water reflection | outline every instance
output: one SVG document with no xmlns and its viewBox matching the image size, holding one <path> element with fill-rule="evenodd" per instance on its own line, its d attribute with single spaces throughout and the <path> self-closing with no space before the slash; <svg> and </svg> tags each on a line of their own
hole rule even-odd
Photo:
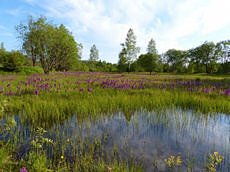
<svg viewBox="0 0 230 172">
<path fill-rule="evenodd" d="M 181 156 L 183 162 L 181 170 L 186 172 L 188 167 L 195 171 L 201 171 L 204 169 L 205 161 L 207 153 L 211 153 L 215 151 L 219 152 L 224 157 L 224 161 L 220 167 L 220 171 L 228 171 L 230 142 L 229 138 L 230 134 L 229 126 L 230 122 L 230 117 L 223 114 L 203 114 L 195 113 L 192 111 L 184 111 L 180 109 L 175 109 L 173 110 L 167 110 L 163 112 L 157 112 L 139 111 L 129 116 L 129 121 L 123 113 L 118 113 L 107 116 L 103 116 L 97 119 L 90 119 L 80 120 L 79 121 L 75 114 L 64 122 L 54 125 L 47 130 L 49 137 L 60 144 L 60 147 L 68 138 L 75 145 L 75 149 L 79 149 L 79 140 L 87 140 L 89 144 L 96 139 L 101 140 L 101 144 L 104 150 L 108 152 L 113 150 L 115 146 L 118 150 L 120 155 L 123 159 L 128 159 L 132 157 L 138 162 L 143 163 L 143 166 L 146 171 L 150 171 L 154 170 L 153 163 L 157 156 L 157 164 L 159 172 L 166 170 L 165 168 L 164 159 L 169 157 L 170 155 Z M 23 143 L 21 147 L 25 146 L 32 136 L 31 135 L 30 128 L 15 115 L 15 119 L 18 124 L 14 132 L 16 133 L 22 138 L 17 141 Z M 193 156 L 196 162 L 191 164 Z M 71 149 L 69 154 L 74 151 Z M 68 152 L 65 152 L 67 157 Z"/>
</svg>

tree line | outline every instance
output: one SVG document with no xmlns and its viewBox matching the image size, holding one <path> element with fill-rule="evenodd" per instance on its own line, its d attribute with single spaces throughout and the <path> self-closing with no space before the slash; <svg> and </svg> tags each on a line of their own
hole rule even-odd
<svg viewBox="0 0 230 172">
<path fill-rule="evenodd" d="M 153 38 L 149 42 L 146 50 L 146 54 L 141 54 L 137 59 L 136 57 L 140 50 L 136 45 L 136 37 L 132 29 L 129 29 L 126 39 L 125 43 L 121 43 L 122 49 L 119 55 L 118 67 L 118 71 L 123 72 L 151 72 L 155 72 L 188 73 L 230 73 L 230 40 L 221 41 L 215 44 L 214 42 L 205 42 L 201 45 L 195 48 L 187 50 L 182 50 L 170 49 L 162 54 L 158 54 L 156 47 L 156 43 Z"/>
<path fill-rule="evenodd" d="M 4 69 L 8 71 L 13 71 L 18 72 L 29 67 L 33 69 L 40 67 L 45 73 L 49 73 L 51 71 L 66 71 L 70 70 L 81 71 L 104 72 L 150 72 L 148 73 L 157 72 L 180 73 L 226 73 L 230 72 L 230 40 L 221 41 L 215 44 L 214 42 L 205 42 L 198 47 L 187 50 L 182 50 L 170 49 L 163 54 L 159 54 L 156 48 L 156 43 L 154 39 L 150 40 L 146 48 L 146 53 L 139 55 L 141 49 L 137 46 L 136 37 L 132 28 L 129 29 L 124 43 L 121 43 L 121 51 L 119 54 L 118 64 L 112 64 L 99 60 L 99 51 L 94 43 L 92 46 L 90 52 L 89 59 L 85 61 L 81 60 L 83 45 L 76 42 L 71 32 L 62 24 L 58 26 L 48 22 L 46 17 L 39 17 L 37 20 L 30 16 L 26 23 L 22 23 L 16 26 L 18 37 L 22 44 L 22 51 L 16 51 L 6 52 L 3 42 L 1 45 L 0 54 L 0 69 Z"/>
</svg>

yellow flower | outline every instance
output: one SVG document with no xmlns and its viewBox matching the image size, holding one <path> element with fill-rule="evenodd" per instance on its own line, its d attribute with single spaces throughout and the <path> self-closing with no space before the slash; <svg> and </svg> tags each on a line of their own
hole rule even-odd
<svg viewBox="0 0 230 172">
<path fill-rule="evenodd" d="M 218 156 L 218 152 L 214 152 L 214 155 L 217 156 Z"/>
<path fill-rule="evenodd" d="M 64 156 L 61 156 L 61 159 L 64 159 Z"/>
<path fill-rule="evenodd" d="M 68 137 L 67 142 L 70 142 L 70 139 Z"/>
</svg>

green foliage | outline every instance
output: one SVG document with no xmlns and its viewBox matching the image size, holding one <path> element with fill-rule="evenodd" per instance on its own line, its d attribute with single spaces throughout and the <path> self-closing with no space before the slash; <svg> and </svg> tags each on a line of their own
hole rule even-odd
<svg viewBox="0 0 230 172">
<path fill-rule="evenodd" d="M 19 72 L 21 70 L 25 63 L 25 57 L 21 52 L 17 51 L 13 51 L 9 53 L 8 52 L 5 58 L 3 63 L 3 67 L 8 71 L 12 71 Z"/>
<path fill-rule="evenodd" d="M 13 148 L 10 140 L 6 142 L 5 142 L 1 140 L 0 143 L 0 170 L 5 170 L 6 172 L 10 165 L 11 168 L 16 165 L 18 164 L 12 161 L 12 156 L 11 154 L 13 150 L 14 152 L 14 148 Z M 16 123 L 14 119 L 14 117 L 8 116 L 7 118 L 6 116 L 6 121 L 4 125 L 0 126 L 0 133 L 2 137 L 6 137 L 7 134 L 12 135 L 13 133 L 13 131 L 16 125 Z"/>
<path fill-rule="evenodd" d="M 35 129 L 34 132 L 34 137 L 31 143 L 31 144 L 35 149 L 37 151 L 39 149 L 43 150 L 43 145 L 46 144 L 53 144 L 53 140 L 47 138 L 46 139 L 45 134 L 48 132 L 42 128 L 39 127 Z"/>
<path fill-rule="evenodd" d="M 53 170 L 49 170 L 47 167 L 48 165 L 48 161 L 45 153 L 39 152 L 37 152 L 31 151 L 28 156 L 28 161 L 26 161 L 22 159 L 20 163 L 22 167 L 23 166 L 26 167 L 28 171 L 41 172 L 41 171 L 46 172 L 50 172 Z"/>
<path fill-rule="evenodd" d="M 169 158 L 164 160 L 166 164 L 166 166 L 170 169 L 174 169 L 179 166 L 180 166 L 182 162 L 179 155 L 178 157 L 177 155 L 176 159 L 175 156 L 170 156 Z"/>
<path fill-rule="evenodd" d="M 173 72 L 180 73 L 184 72 L 186 60 L 187 60 L 187 56 L 185 51 L 175 50 L 176 49 L 171 49 L 169 50 L 165 53 L 165 57 L 170 66 L 170 72 Z"/>
<path fill-rule="evenodd" d="M 83 62 L 82 60 L 79 64 L 79 66 L 74 70 L 79 71 L 83 71 L 88 72 L 89 70 L 89 64 L 86 63 L 88 62 Z"/>
<path fill-rule="evenodd" d="M 5 144 L 4 146 L 2 142 L 0 142 L 0 169 L 4 169 L 6 167 L 4 167 L 7 163 L 7 162 L 9 159 L 10 155 L 8 149 L 7 151 L 7 147 Z"/>
<path fill-rule="evenodd" d="M 99 60 L 99 50 L 97 49 L 95 44 L 94 43 L 90 50 L 90 56 L 89 61 L 94 62 Z"/>
<path fill-rule="evenodd" d="M 224 158 L 223 156 L 220 156 L 218 152 L 214 152 L 213 154 L 209 154 L 208 157 L 208 164 L 206 166 L 207 171 L 210 172 L 216 172 L 217 170 L 216 171 L 217 166 L 221 163 Z"/>
<path fill-rule="evenodd" d="M 96 47 L 95 43 L 91 48 L 90 51 L 89 66 L 90 64 L 89 71 L 94 72 L 98 71 L 97 70 L 95 64 L 97 61 L 98 59 L 99 61 L 99 51 Z"/>
<path fill-rule="evenodd" d="M 0 103 L 0 118 L 1 116 L 1 115 L 7 112 L 8 110 L 9 103 L 8 102 L 6 99 L 2 100 Z"/>
<path fill-rule="evenodd" d="M 20 36 L 19 37 L 23 42 L 23 49 L 32 60 L 34 67 L 39 56 L 42 67 L 45 73 L 48 73 L 54 69 L 58 71 L 64 71 L 72 69 L 77 62 L 80 58 L 78 54 L 77 44 L 74 39 L 70 32 L 63 26 L 65 25 L 60 25 L 60 27 L 55 26 L 47 22 L 47 20 L 45 17 L 41 17 L 35 20 L 31 17 L 28 22 L 28 24 L 19 24 L 16 28 Z"/>
<path fill-rule="evenodd" d="M 147 53 L 153 54 L 157 54 L 156 43 L 153 39 L 153 37 L 149 42 L 147 49 Z"/>
<path fill-rule="evenodd" d="M 74 39 L 70 32 L 62 25 L 58 28 L 59 27 L 56 27 L 54 32 L 55 37 L 54 39 L 55 41 L 53 46 L 52 44 L 52 55 L 51 53 L 52 59 L 55 59 L 55 67 L 54 67 L 56 71 L 65 71 L 73 69 L 74 66 L 76 66 L 80 57 L 78 54 L 77 44 Z"/>
<path fill-rule="evenodd" d="M 150 72 L 151 75 L 151 72 L 159 70 L 158 69 L 159 58 L 157 54 L 153 54 L 149 53 L 148 54 L 144 54 L 140 55 L 137 61 L 146 72 Z"/>
<path fill-rule="evenodd" d="M 140 51 L 140 48 L 138 47 L 136 47 L 136 36 L 134 34 L 133 29 L 130 28 L 127 34 L 126 40 L 125 43 L 120 44 L 122 45 L 122 51 L 119 56 L 119 60 L 121 65 L 121 69 L 123 69 L 125 63 L 126 64 L 127 62 L 128 66 L 128 72 L 130 72 L 131 65 L 136 59 L 137 55 Z"/>
<path fill-rule="evenodd" d="M 9 131 L 15 127 L 16 127 L 17 124 L 14 118 L 13 117 L 9 117 L 6 119 L 6 123 L 4 125 L 4 129 Z"/>
<path fill-rule="evenodd" d="M 170 67 L 168 63 L 164 63 L 166 64 L 163 64 L 163 72 L 167 72 L 168 74 Z"/>
<path fill-rule="evenodd" d="M 96 61 L 92 63 L 93 62 L 85 61 L 81 61 L 78 66 L 77 66 L 75 70 L 78 71 L 82 71 L 89 72 L 87 71 L 100 72 L 117 72 L 117 65 L 115 64 L 107 63 L 104 61 L 103 61 L 99 60 L 101 61 Z"/>
<path fill-rule="evenodd" d="M 0 64 L 3 63 L 6 55 L 6 52 L 4 47 L 4 43 L 2 41 L 1 45 L 0 54 Z"/>
<path fill-rule="evenodd" d="M 123 48 L 119 55 L 118 67 L 118 71 L 121 72 L 127 72 L 128 67 L 127 62 L 127 56 L 126 58 L 127 55 L 126 48 Z"/>
<path fill-rule="evenodd" d="M 25 66 L 21 68 L 19 73 L 24 75 L 37 74 L 43 74 L 44 72 L 42 68 L 41 67 L 33 66 Z"/>
</svg>

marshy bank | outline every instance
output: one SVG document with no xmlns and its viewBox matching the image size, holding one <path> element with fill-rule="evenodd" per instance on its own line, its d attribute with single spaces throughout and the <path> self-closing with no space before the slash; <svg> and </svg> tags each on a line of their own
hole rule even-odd
<svg viewBox="0 0 230 172">
<path fill-rule="evenodd" d="M 205 77 L 195 78 L 191 76 L 157 75 L 148 76 L 144 75 L 72 72 L 54 73 L 48 75 L 32 75 L 28 76 L 8 75 L 1 76 L 0 92 L 1 116 L 1 128 L 0 133 L 1 147 L 0 152 L 1 156 L 0 169 L 8 171 L 19 171 L 22 167 L 26 167 L 28 171 L 152 171 L 206 171 L 210 170 L 229 171 L 229 138 L 230 90 L 229 78 L 223 78 Z"/>
</svg>

